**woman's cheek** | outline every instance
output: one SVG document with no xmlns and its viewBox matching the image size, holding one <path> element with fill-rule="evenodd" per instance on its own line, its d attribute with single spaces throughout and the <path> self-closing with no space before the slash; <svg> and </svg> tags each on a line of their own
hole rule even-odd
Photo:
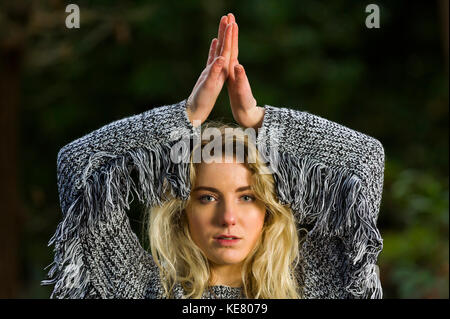
<svg viewBox="0 0 450 319">
<path fill-rule="evenodd" d="M 211 226 L 210 227 L 210 222 L 211 218 L 210 218 L 208 210 L 204 207 L 195 207 L 195 204 L 192 208 L 191 213 L 189 217 L 189 224 L 192 238 L 198 239 L 195 241 L 201 241 L 203 242 L 207 240 L 204 238 L 208 232 L 208 230 Z"/>
</svg>

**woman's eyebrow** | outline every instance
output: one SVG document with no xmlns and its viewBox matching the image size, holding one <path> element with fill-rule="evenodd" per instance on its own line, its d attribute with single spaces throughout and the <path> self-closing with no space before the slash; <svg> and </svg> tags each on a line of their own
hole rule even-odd
<svg viewBox="0 0 450 319">
<path fill-rule="evenodd" d="M 212 187 L 204 186 L 199 186 L 193 189 L 194 193 L 196 191 L 202 190 L 213 191 L 211 192 L 222 193 L 217 189 Z M 249 186 L 243 186 L 236 189 L 235 192 L 241 192 L 246 190 L 250 190 L 251 188 L 251 186 L 247 185 Z"/>
</svg>

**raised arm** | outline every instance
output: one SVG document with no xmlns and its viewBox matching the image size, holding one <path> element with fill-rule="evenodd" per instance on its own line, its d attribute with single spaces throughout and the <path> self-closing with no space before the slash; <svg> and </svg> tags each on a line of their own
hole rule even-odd
<svg viewBox="0 0 450 319">
<path fill-rule="evenodd" d="M 158 270 L 151 257 L 141 246 L 137 237 L 132 230 L 126 212 L 135 193 L 141 203 L 151 206 L 160 204 L 164 193 L 169 190 L 181 197 L 188 197 L 188 184 L 185 178 L 183 162 L 177 165 L 170 161 L 170 147 L 179 137 L 191 134 L 193 127 L 188 119 L 185 100 L 175 104 L 158 107 L 144 113 L 126 118 L 106 125 L 66 145 L 59 151 L 57 159 L 57 181 L 63 218 L 49 244 L 55 244 L 55 257 L 47 280 L 42 284 L 55 284 L 51 298 L 141 298 L 150 294 L 157 295 L 158 291 L 150 291 L 158 279 Z M 136 171 L 136 182 L 131 176 Z"/>
<path fill-rule="evenodd" d="M 374 138 L 313 114 L 289 108 L 281 108 L 265 105 L 265 111 L 259 139 L 263 143 L 268 147 L 275 149 L 289 157 L 293 157 L 318 163 L 347 175 L 353 175 L 358 178 L 368 197 L 368 202 L 371 207 L 371 217 L 375 218 L 380 204 L 384 172 L 384 150 L 382 144 Z M 297 198 L 292 194 L 284 193 L 285 201 L 297 203 Z"/>
<path fill-rule="evenodd" d="M 311 298 L 382 298 L 382 292 L 376 264 L 378 254 L 382 249 L 382 238 L 376 226 L 383 186 L 384 162 L 384 151 L 380 142 L 373 138 L 318 116 L 296 110 L 265 105 L 265 114 L 258 138 L 258 144 L 270 160 L 277 183 L 277 190 L 280 200 L 291 207 L 299 224 L 306 227 L 310 230 L 301 249 L 303 256 L 303 272 L 305 284 L 305 296 Z"/>
<path fill-rule="evenodd" d="M 160 158 L 166 155 L 171 142 L 191 132 L 193 127 L 187 116 L 185 100 L 175 104 L 158 107 L 146 112 L 119 120 L 106 125 L 86 135 L 71 142 L 60 149 L 57 158 L 57 180 L 61 206 L 64 215 L 69 210 L 70 206 L 85 188 L 87 180 L 95 173 L 107 173 L 103 167 L 117 159 L 127 157 L 128 165 L 136 165 L 136 169 L 144 163 L 145 158 L 139 159 L 137 152 L 144 150 L 153 151 L 155 157 Z M 169 163 L 162 162 L 155 165 L 153 175 L 155 186 L 159 185 L 158 180 L 164 177 L 154 174 L 164 174 L 163 169 L 168 167 Z M 148 200 L 154 202 L 158 202 L 158 195 Z M 141 174 L 146 173 L 142 170 Z"/>
</svg>

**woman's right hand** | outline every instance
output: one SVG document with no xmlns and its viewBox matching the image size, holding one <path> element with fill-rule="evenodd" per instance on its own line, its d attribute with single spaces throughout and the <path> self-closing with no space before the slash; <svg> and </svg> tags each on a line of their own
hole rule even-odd
<svg viewBox="0 0 450 319">
<path fill-rule="evenodd" d="M 211 112 L 228 76 L 228 69 L 230 62 L 232 40 L 233 24 L 229 22 L 229 15 L 221 18 L 219 26 L 218 37 L 212 40 L 207 61 L 206 66 L 197 81 L 187 101 L 186 106 L 188 117 L 191 123 L 196 127 L 205 121 Z"/>
</svg>

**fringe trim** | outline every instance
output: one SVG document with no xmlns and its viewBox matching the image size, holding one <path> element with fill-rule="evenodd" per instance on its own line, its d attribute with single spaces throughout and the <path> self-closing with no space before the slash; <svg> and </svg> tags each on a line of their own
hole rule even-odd
<svg viewBox="0 0 450 319">
<path fill-rule="evenodd" d="M 377 205 L 368 205 L 367 190 L 362 185 L 361 179 L 350 171 L 343 169 L 332 169 L 323 164 L 308 158 L 295 157 L 286 153 L 268 152 L 266 148 L 261 148 L 262 156 L 270 163 L 277 186 L 278 198 L 282 203 L 291 207 L 299 224 L 310 224 L 314 226 L 309 235 L 325 239 L 334 236 L 341 238 L 345 248 L 345 252 L 351 263 L 346 270 L 345 289 L 354 298 L 382 298 L 382 289 L 376 265 L 377 258 L 383 247 L 383 240 L 376 226 L 377 213 L 370 210 Z"/>
<path fill-rule="evenodd" d="M 82 242 L 85 234 L 95 231 L 95 226 L 100 221 L 105 222 L 112 218 L 114 212 L 125 213 L 125 209 L 130 209 L 130 204 L 133 200 L 133 193 L 137 195 L 139 202 L 148 206 L 161 205 L 164 201 L 168 191 L 174 196 L 185 199 L 189 197 L 190 187 L 188 168 L 189 164 L 182 161 L 178 164 L 173 163 L 170 157 L 171 143 L 158 143 L 147 148 L 140 148 L 131 150 L 119 156 L 105 152 L 97 152 L 91 156 L 83 172 L 81 179 L 82 186 L 81 191 L 68 209 L 48 245 L 54 245 L 54 262 L 45 268 L 52 267 L 48 273 L 49 279 L 41 281 L 41 285 L 55 285 L 51 298 L 89 298 L 99 295 L 103 298 L 115 297 L 115 293 L 100 285 L 94 289 L 90 274 L 83 256 Z M 137 171 L 137 184 L 133 181 L 131 173 Z"/>
</svg>

